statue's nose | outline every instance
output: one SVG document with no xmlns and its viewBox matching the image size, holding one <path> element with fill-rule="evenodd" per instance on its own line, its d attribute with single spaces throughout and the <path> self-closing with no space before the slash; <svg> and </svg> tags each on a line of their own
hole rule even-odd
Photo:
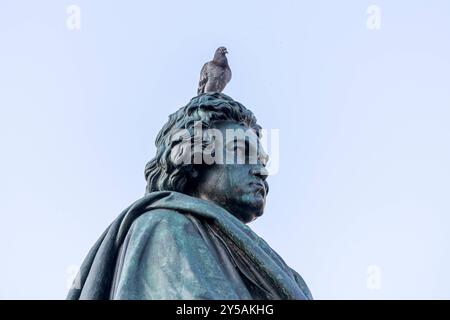
<svg viewBox="0 0 450 320">
<path fill-rule="evenodd" d="M 268 175 L 268 171 L 265 167 L 261 165 L 258 165 L 250 169 L 250 174 L 254 175 L 262 179 L 262 180 L 266 180 L 266 179 Z"/>
</svg>

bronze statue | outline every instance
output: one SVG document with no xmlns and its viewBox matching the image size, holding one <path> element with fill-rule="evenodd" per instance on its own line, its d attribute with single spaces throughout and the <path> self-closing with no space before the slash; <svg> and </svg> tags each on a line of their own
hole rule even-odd
<svg viewBox="0 0 450 320">
<path fill-rule="evenodd" d="M 263 214 L 268 190 L 266 164 L 267 156 L 261 146 L 259 136 L 260 128 L 253 113 L 238 102 L 219 92 L 200 94 L 172 115 L 157 136 L 156 143 L 157 150 L 155 158 L 148 163 L 145 169 L 145 176 L 147 183 L 146 194 L 126 209 L 106 230 L 88 254 L 68 295 L 67 299 L 312 299 L 311 293 L 300 275 L 288 266 L 276 252 L 246 225 Z M 244 132 L 228 139 L 228 132 Z M 199 135 L 196 129 L 204 129 Z"/>
</svg>

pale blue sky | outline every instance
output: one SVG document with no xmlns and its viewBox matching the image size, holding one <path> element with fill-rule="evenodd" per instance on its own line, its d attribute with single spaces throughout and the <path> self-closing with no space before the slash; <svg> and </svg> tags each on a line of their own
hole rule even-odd
<svg viewBox="0 0 450 320">
<path fill-rule="evenodd" d="M 129 204 L 144 193 L 143 166 L 154 155 L 154 137 L 169 115 L 195 96 L 201 65 L 210 59 L 216 47 L 226 45 L 234 77 L 224 92 L 252 109 L 263 127 L 281 130 L 280 172 L 268 179 L 271 186 L 265 215 L 250 226 L 305 278 L 315 298 L 370 298 L 450 298 L 450 205 L 449 201 L 450 181 L 450 80 L 450 2 L 444 1 L 142 1 L 0 1 L 0 143 L 1 211 L 0 238 L 0 298 L 65 298 L 69 267 L 79 264 L 108 224 Z M 70 31 L 66 26 L 66 7 L 72 3 L 81 7 L 81 30 Z M 367 29 L 367 6 L 377 4 L 381 10 L 381 30 Z M 376 265 L 382 271 L 379 291 L 367 286 L 369 265 Z"/>
</svg>

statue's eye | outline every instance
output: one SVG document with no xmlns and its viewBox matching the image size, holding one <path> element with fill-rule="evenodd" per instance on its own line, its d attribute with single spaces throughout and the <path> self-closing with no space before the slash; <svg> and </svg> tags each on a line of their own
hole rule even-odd
<svg viewBox="0 0 450 320">
<path fill-rule="evenodd" d="M 231 152 L 234 159 L 234 163 L 241 164 L 255 164 L 259 163 L 265 166 L 266 162 L 264 149 L 259 150 L 258 141 L 254 141 L 254 140 L 250 138 L 244 139 L 239 139 L 226 145 L 226 149 Z M 226 157 L 231 156 L 230 154 Z"/>
<path fill-rule="evenodd" d="M 238 157 L 239 157 L 243 159 L 245 158 L 246 154 L 246 147 L 241 145 L 235 145 L 234 147 L 234 151 L 237 156 Z"/>
</svg>

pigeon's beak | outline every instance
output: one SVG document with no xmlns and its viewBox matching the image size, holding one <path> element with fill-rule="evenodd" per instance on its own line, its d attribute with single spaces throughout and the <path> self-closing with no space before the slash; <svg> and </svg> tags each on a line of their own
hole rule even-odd
<svg viewBox="0 0 450 320">
<path fill-rule="evenodd" d="M 228 54 L 228 51 L 226 50 L 225 49 L 224 54 Z"/>
</svg>

